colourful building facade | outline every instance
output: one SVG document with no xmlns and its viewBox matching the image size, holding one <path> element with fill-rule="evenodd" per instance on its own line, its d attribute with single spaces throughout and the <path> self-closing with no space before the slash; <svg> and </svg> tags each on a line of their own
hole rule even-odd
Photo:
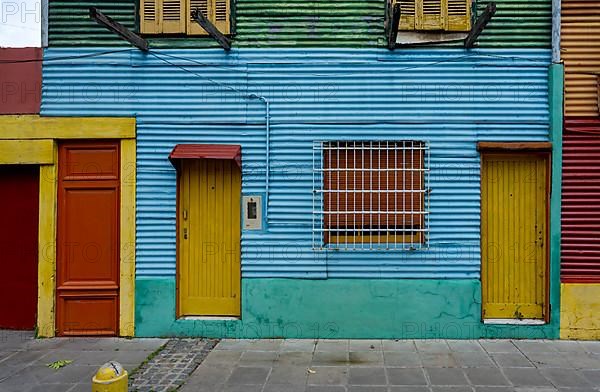
<svg viewBox="0 0 600 392">
<path fill-rule="evenodd" d="M 414 42 L 387 50 L 385 0 L 277 4 L 242 0 L 226 5 L 233 50 L 223 51 L 212 38 L 189 34 L 191 21 L 178 19 L 178 24 L 155 23 L 138 2 L 49 1 L 48 47 L 44 52 L 41 118 L 112 119 L 134 124 L 127 137 L 135 146 L 133 177 L 121 171 L 121 187 L 135 185 L 135 205 L 120 205 L 131 226 L 120 226 L 121 248 L 134 263 L 119 262 L 118 330 L 106 334 L 161 336 L 336 338 L 559 338 L 561 326 L 560 243 L 563 66 L 552 62 L 552 1 L 496 1 L 497 10 L 472 49 L 462 48 L 467 32 L 436 25 L 435 31 L 399 31 L 397 42 Z M 135 32 L 160 27 L 164 33 L 143 34 L 151 49 L 144 54 L 86 17 L 91 5 Z M 470 27 L 488 4 L 467 2 L 464 7 Z M 92 140 L 100 133 L 82 119 L 80 132 Z M 414 25 L 442 22 L 421 19 L 417 1 Z M 135 227 L 135 240 L 122 241 L 127 227 Z M 218 0 L 211 18 L 218 22 Z M 147 10 L 162 4 L 150 0 Z"/>
</svg>

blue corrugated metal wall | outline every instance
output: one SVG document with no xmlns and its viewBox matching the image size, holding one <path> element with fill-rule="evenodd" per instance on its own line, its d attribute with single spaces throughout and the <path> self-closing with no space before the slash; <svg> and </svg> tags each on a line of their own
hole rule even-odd
<svg viewBox="0 0 600 392">
<path fill-rule="evenodd" d="M 265 168 L 265 106 L 247 94 L 264 95 L 271 103 L 271 185 L 268 232 L 242 232 L 243 277 L 336 277 L 475 278 L 479 276 L 480 254 L 480 173 L 476 141 L 548 141 L 548 73 L 550 50 L 395 50 L 235 50 L 228 55 L 219 50 L 171 50 L 145 54 L 130 50 L 78 59 L 69 57 L 97 55 L 103 49 L 54 49 L 45 51 L 42 115 L 51 116 L 136 116 L 138 137 L 137 231 L 137 276 L 173 276 L 175 272 L 175 172 L 166 157 L 177 143 L 234 143 L 243 145 L 243 193 L 248 194 L 264 192 Z M 421 251 L 357 252 L 335 251 L 327 253 L 312 251 L 312 141 L 329 140 L 364 140 L 415 139 L 431 143 L 431 220 L 430 249 Z"/>
</svg>

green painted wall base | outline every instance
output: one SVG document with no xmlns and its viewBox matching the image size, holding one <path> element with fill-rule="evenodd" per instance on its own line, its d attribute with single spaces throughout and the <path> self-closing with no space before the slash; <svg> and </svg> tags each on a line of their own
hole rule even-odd
<svg viewBox="0 0 600 392">
<path fill-rule="evenodd" d="M 325 280 L 279 279 L 242 279 L 242 316 L 240 320 L 205 320 L 175 319 L 175 278 L 138 278 L 136 282 L 136 336 L 145 337 L 188 336 L 198 337 L 265 338 L 398 338 L 440 338 L 457 339 L 488 338 L 558 338 L 558 320 L 553 320 L 551 324 L 542 326 L 492 326 L 483 324 L 480 317 L 481 307 L 480 280 L 329 279 Z"/>
</svg>

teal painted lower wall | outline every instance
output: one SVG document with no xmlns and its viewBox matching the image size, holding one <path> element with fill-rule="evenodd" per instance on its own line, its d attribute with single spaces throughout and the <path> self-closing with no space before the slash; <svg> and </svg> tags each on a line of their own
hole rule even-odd
<svg viewBox="0 0 600 392">
<path fill-rule="evenodd" d="M 545 326 L 492 326 L 482 324 L 480 315 L 481 309 L 480 281 L 471 279 L 447 280 L 357 279 L 338 279 L 316 280 L 294 279 L 242 279 L 242 320 L 175 320 L 175 278 L 137 278 L 136 283 L 136 336 L 145 337 L 186 336 L 248 338 L 390 338 L 445 338 L 454 339 L 491 338 L 558 338 L 558 319 Z"/>
</svg>

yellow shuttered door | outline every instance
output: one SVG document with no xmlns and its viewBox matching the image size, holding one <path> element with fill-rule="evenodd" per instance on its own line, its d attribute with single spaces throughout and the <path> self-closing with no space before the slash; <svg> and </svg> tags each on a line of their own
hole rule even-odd
<svg viewBox="0 0 600 392">
<path fill-rule="evenodd" d="M 241 175 L 240 170 L 234 161 L 222 160 L 191 160 L 183 163 L 179 174 L 178 209 L 178 305 L 180 316 L 240 316 L 240 207 Z"/>
<path fill-rule="evenodd" d="M 543 319 L 545 315 L 547 254 L 547 158 L 533 154 L 527 155 L 482 154 L 481 198 L 482 250 L 482 283 L 483 315 L 484 319 Z"/>
</svg>

